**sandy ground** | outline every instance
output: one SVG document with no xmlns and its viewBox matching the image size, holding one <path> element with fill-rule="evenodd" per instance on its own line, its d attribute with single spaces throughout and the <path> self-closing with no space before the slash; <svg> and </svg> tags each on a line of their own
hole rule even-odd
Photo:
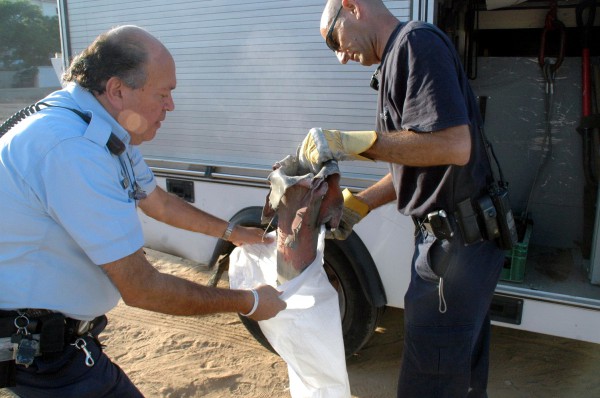
<svg viewBox="0 0 600 398">
<path fill-rule="evenodd" d="M 235 314 L 222 314 L 200 317 L 173 317 L 128 307 L 121 303 L 108 314 L 109 324 L 101 339 L 109 356 L 124 369 L 147 397 L 194 397 L 217 398 L 227 397 L 278 398 L 289 397 L 286 363 L 264 348 L 251 337 Z M 600 397 L 600 345 L 592 344 L 504 328 L 493 327 L 489 389 L 489 398 L 587 398 Z M 360 352 L 347 360 L 347 366 L 353 398 L 384 398 L 395 397 L 395 387 L 402 350 L 402 310 L 389 308 L 384 315 L 380 326 L 374 336 Z M 212 273 L 204 265 L 148 249 L 147 256 L 160 271 L 205 284 Z M 19 109 L 35 100 L 45 90 L 14 91 L 0 90 L 0 122 Z M 9 391 L 0 389 L 0 398 L 14 397 Z"/>
<path fill-rule="evenodd" d="M 110 324 L 101 336 L 108 355 L 119 364 L 147 397 L 189 397 L 220 398 L 224 397 L 281 398 L 289 397 L 287 370 L 285 362 L 255 341 L 234 314 L 222 314 L 199 317 L 177 317 L 158 314 L 125 306 L 121 303 L 108 314 Z M 494 327 L 493 331 L 491 371 L 489 393 L 490 398 L 559 398 L 600 397 L 600 346 L 576 341 L 502 328 Z M 347 360 L 347 366 L 353 398 L 384 398 L 395 397 L 395 388 L 402 348 L 402 310 L 388 308 L 375 335 L 360 352 Z M 147 256 L 160 271 L 205 284 L 212 273 L 204 265 L 148 249 Z M 5 390 L 0 390 L 0 397 L 6 398 L 14 396 Z"/>
</svg>

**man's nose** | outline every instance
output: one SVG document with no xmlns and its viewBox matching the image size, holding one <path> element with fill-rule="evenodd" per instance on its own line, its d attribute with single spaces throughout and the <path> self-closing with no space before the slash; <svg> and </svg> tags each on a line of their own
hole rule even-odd
<svg viewBox="0 0 600 398">
<path fill-rule="evenodd" d="M 169 95 L 166 99 L 164 106 L 166 111 L 172 111 L 176 108 L 175 107 L 174 101 L 171 95 Z"/>
<path fill-rule="evenodd" d="M 348 62 L 348 58 L 346 52 L 336 51 L 335 53 L 338 60 L 341 64 L 345 64 Z"/>
</svg>

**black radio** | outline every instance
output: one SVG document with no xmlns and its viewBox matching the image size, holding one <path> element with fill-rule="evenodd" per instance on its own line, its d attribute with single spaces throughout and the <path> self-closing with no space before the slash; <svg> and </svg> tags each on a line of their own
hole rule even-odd
<svg viewBox="0 0 600 398">
<path fill-rule="evenodd" d="M 508 189 L 504 184 L 499 185 L 493 184 L 488 191 L 496 211 L 496 217 L 498 234 L 496 238 L 500 248 L 504 250 L 508 250 L 518 243 L 518 235 L 515 222 L 510 203 Z"/>
<path fill-rule="evenodd" d="M 477 199 L 474 205 L 469 197 L 457 204 L 456 217 L 457 223 L 466 246 L 484 240 L 495 240 L 500 248 L 504 250 L 508 250 L 518 243 L 518 238 L 516 226 L 510 204 L 509 196 L 506 187 L 493 184 L 489 189 L 488 193 Z"/>
</svg>

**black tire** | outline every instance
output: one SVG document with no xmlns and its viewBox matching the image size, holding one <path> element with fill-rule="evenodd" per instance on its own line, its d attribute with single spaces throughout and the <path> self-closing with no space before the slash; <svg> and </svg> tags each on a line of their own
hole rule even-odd
<svg viewBox="0 0 600 398">
<path fill-rule="evenodd" d="M 330 281 L 338 293 L 342 323 L 343 336 L 346 356 L 348 357 L 358 352 L 374 333 L 385 307 L 375 307 L 371 305 L 360 285 L 359 280 L 343 251 L 337 246 L 335 241 L 328 240 L 325 247 L 324 260 L 324 268 Z M 257 322 L 245 317 L 239 316 L 242 322 L 254 338 L 266 348 L 272 352 L 276 353 L 262 332 Z"/>
</svg>

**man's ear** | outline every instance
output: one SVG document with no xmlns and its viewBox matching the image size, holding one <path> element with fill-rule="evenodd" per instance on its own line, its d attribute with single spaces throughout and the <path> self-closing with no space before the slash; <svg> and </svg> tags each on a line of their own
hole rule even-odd
<svg viewBox="0 0 600 398">
<path fill-rule="evenodd" d="M 361 0 L 342 0 L 342 4 L 344 8 L 349 9 L 349 11 L 353 14 L 355 18 L 359 18 L 359 14 L 361 6 L 360 1 Z"/>
<path fill-rule="evenodd" d="M 113 76 L 107 81 L 105 90 L 104 94 L 107 100 L 112 107 L 119 110 L 123 110 L 123 104 L 125 92 L 123 91 L 125 87 L 122 80 L 117 77 Z"/>
</svg>

